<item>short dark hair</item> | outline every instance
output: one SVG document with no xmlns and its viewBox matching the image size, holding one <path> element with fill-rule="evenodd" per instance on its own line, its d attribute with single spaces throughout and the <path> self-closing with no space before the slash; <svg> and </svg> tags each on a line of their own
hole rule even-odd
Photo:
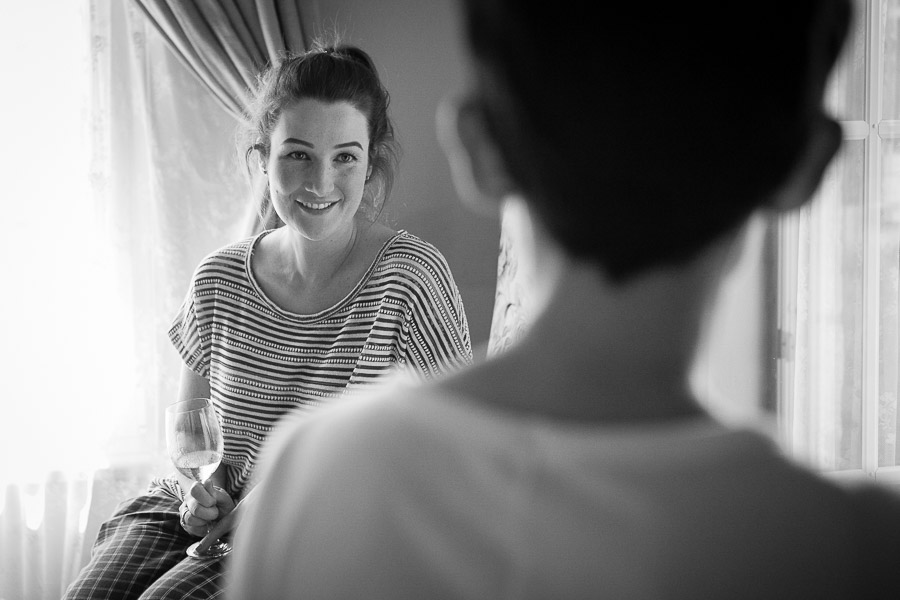
<svg viewBox="0 0 900 600">
<path fill-rule="evenodd" d="M 245 161 L 249 167 L 250 156 L 255 150 L 267 157 L 270 149 L 270 136 L 284 108 L 303 99 L 313 99 L 329 103 L 346 102 L 358 109 L 367 119 L 370 143 L 368 157 L 372 170 L 365 189 L 362 206 L 374 219 L 379 214 L 392 189 L 400 151 L 389 112 L 390 96 L 380 79 L 374 63 L 369 54 L 356 46 L 320 39 L 313 42 L 309 50 L 302 53 L 288 53 L 261 74 L 252 101 L 245 111 L 246 126 L 241 141 Z M 271 212 L 267 189 L 260 200 L 260 214 Z"/>
<path fill-rule="evenodd" d="M 843 11 L 848 22 L 851 10 L 845 0 L 754 1 L 726 11 L 713 3 L 691 2 L 651 3 L 619 2 L 604 6 L 577 2 L 561 10 L 518 0 L 464 0 L 469 48 L 476 65 L 476 99 L 509 173 L 552 234 L 572 255 L 598 262 L 611 279 L 622 280 L 645 269 L 686 260 L 724 232 L 738 225 L 785 180 L 806 146 L 812 121 L 825 115 L 821 105 L 826 78 L 841 49 L 846 33 L 825 41 L 832 55 L 826 68 L 817 70 L 810 62 L 813 37 L 822 8 Z"/>
</svg>

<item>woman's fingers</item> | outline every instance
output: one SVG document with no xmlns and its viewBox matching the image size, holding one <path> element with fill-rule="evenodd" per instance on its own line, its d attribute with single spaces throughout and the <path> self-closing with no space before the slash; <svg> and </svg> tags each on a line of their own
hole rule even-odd
<svg viewBox="0 0 900 600">
<path fill-rule="evenodd" d="M 209 489 L 196 481 L 191 487 L 185 498 L 185 501 L 191 514 L 195 518 L 192 524 L 200 520 L 207 522 L 217 519 L 219 515 L 219 510 L 217 507 L 217 501 L 213 494 L 217 492 L 209 481 Z"/>
<path fill-rule="evenodd" d="M 180 522 L 183 528 L 189 533 L 194 536 L 203 536 L 208 529 L 209 523 L 205 520 L 194 516 L 190 511 L 187 501 L 185 502 L 180 510 Z"/>
<path fill-rule="evenodd" d="M 221 518 L 230 513 L 234 509 L 235 503 L 229 494 L 223 489 L 215 486 L 213 489 L 212 495 L 215 501 L 218 512 L 218 518 Z"/>
<path fill-rule="evenodd" d="M 189 516 L 185 517 L 185 521 L 191 525 L 195 526 L 199 526 L 215 520 L 219 517 L 219 512 L 217 506 L 208 507 L 201 505 L 192 499 L 184 501 L 187 504 Z"/>
<path fill-rule="evenodd" d="M 211 482 L 207 482 L 208 487 L 205 485 L 195 481 L 188 491 L 185 498 L 186 501 L 190 499 L 201 506 L 215 506 L 216 502 L 212 494 L 213 487 Z"/>
<path fill-rule="evenodd" d="M 236 505 L 230 495 L 223 489 L 213 485 L 211 481 L 203 485 L 196 483 L 191 487 L 185 500 L 192 515 L 197 519 L 201 519 L 207 522 L 216 520 L 231 512 Z"/>
</svg>

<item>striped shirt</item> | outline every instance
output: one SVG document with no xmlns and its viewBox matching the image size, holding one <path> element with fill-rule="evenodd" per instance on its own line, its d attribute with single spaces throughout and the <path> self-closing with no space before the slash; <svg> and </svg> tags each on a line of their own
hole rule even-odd
<svg viewBox="0 0 900 600">
<path fill-rule="evenodd" d="M 278 420 L 292 409 L 313 408 L 330 399 L 342 397 L 402 367 L 426 380 L 471 362 L 472 353 L 467 321 L 461 298 L 445 259 L 434 246 L 403 230 L 384 244 L 375 261 L 352 291 L 332 308 L 307 316 L 285 311 L 268 299 L 255 279 L 250 266 L 251 251 L 267 231 L 215 251 L 199 264 L 185 299 L 169 331 L 169 337 L 189 368 L 210 381 L 211 397 L 220 415 L 225 439 L 224 457 L 232 496 L 238 497 L 251 475 L 260 447 Z"/>
</svg>

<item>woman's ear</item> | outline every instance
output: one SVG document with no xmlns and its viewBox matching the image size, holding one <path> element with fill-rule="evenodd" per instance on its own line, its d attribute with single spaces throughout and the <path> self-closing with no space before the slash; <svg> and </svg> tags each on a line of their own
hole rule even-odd
<svg viewBox="0 0 900 600">
<path fill-rule="evenodd" d="M 263 174 L 267 174 L 267 155 L 265 146 L 258 142 L 252 146 L 250 151 L 255 151 L 259 169 Z"/>
<path fill-rule="evenodd" d="M 503 200 L 515 190 L 506 171 L 498 149 L 489 134 L 482 113 L 471 100 L 456 101 L 445 99 L 438 108 L 437 117 L 438 139 L 448 159 L 457 193 L 463 201 L 477 209 L 496 215 Z"/>
<path fill-rule="evenodd" d="M 820 184 L 828 167 L 840 148 L 842 140 L 842 130 L 840 124 L 823 115 L 814 121 L 805 150 L 787 179 L 776 192 L 768 205 L 778 211 L 790 211 L 803 205 L 813 196 Z"/>
</svg>

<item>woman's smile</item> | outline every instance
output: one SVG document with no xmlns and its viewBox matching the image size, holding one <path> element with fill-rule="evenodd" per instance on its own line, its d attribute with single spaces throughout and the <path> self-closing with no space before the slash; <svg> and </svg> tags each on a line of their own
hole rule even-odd
<svg viewBox="0 0 900 600">
<path fill-rule="evenodd" d="M 299 199 L 295 201 L 304 208 L 314 212 L 323 212 L 336 205 L 339 201 L 306 201 Z"/>
<path fill-rule="evenodd" d="M 326 102 L 310 99 L 304 99 L 288 105 L 283 109 L 271 135 L 271 149 L 266 166 L 273 205 L 280 218 L 293 232 L 311 241 L 339 238 L 349 239 L 365 188 L 369 162 L 368 157 L 369 137 L 367 116 L 348 102 Z"/>
</svg>

